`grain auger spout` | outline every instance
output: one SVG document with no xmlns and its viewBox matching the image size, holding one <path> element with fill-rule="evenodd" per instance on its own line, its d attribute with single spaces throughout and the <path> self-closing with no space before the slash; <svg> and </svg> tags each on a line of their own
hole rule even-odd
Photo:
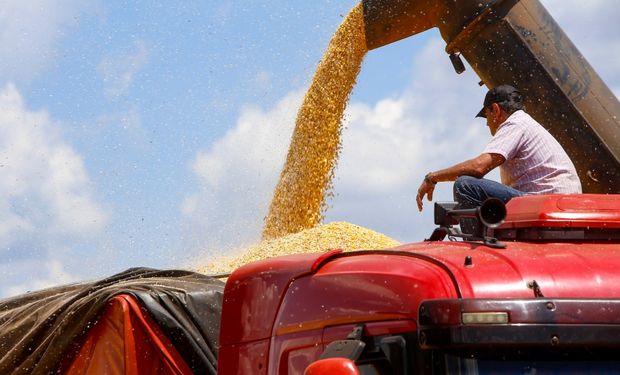
<svg viewBox="0 0 620 375">
<path fill-rule="evenodd" d="M 464 70 L 461 57 L 465 59 L 481 79 L 481 83 L 489 87 L 505 83 L 518 87 L 529 100 L 525 103 L 529 113 L 547 127 L 571 157 L 577 169 L 585 193 L 620 193 L 620 102 L 580 53 L 538 0 L 363 0 L 367 49 L 374 49 L 432 28 L 437 27 L 446 43 L 446 50 L 458 74 Z"/>
</svg>

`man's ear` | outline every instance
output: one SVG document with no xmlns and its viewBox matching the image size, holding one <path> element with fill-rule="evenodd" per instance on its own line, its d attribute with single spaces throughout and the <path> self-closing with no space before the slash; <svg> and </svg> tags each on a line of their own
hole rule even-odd
<svg viewBox="0 0 620 375">
<path fill-rule="evenodd" d="M 500 123 L 502 123 L 508 119 L 510 115 L 497 103 L 493 103 L 492 105 L 492 109 L 495 119 Z"/>
<path fill-rule="evenodd" d="M 492 103 L 492 110 L 493 114 L 497 117 L 501 114 L 502 110 L 498 103 Z"/>
</svg>

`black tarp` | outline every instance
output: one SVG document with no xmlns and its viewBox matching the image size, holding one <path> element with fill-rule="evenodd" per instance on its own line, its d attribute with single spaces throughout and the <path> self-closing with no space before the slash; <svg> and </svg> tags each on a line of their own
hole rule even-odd
<svg viewBox="0 0 620 375">
<path fill-rule="evenodd" d="M 0 374 L 48 374 L 57 372 L 64 361 L 79 349 L 81 340 L 94 323 L 110 298 L 119 294 L 132 294 L 158 325 L 193 371 L 200 374 L 216 374 L 218 341 L 224 283 L 219 280 L 194 272 L 175 270 L 158 270 L 146 268 L 134 268 L 98 281 L 73 284 L 25 294 L 0 301 Z"/>
</svg>

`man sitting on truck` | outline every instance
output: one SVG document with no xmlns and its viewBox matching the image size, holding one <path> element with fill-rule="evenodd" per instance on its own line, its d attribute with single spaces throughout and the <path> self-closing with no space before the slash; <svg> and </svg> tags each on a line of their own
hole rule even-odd
<svg viewBox="0 0 620 375">
<path fill-rule="evenodd" d="M 484 105 L 476 117 L 482 117 L 486 119 L 492 138 L 482 153 L 477 157 L 438 171 L 427 173 L 418 190 L 416 199 L 419 211 L 423 208 L 423 199 L 425 195 L 431 202 L 436 182 L 455 181 L 453 188 L 454 199 L 458 204 L 457 208 L 475 208 L 488 198 L 499 198 L 506 204 L 511 198 L 529 194 L 563 194 L 582 193 L 581 184 L 572 162 L 562 147 L 548 131 L 523 110 L 522 96 L 517 89 L 509 85 L 500 85 L 488 91 L 484 100 Z M 489 172 L 499 166 L 502 183 L 482 178 Z M 466 233 L 472 233 L 476 229 L 462 222 L 461 229 Z"/>
</svg>

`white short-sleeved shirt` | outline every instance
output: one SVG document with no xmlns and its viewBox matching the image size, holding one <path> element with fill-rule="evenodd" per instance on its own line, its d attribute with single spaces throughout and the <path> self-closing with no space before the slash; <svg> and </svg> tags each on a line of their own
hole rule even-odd
<svg viewBox="0 0 620 375">
<path fill-rule="evenodd" d="M 524 111 L 520 110 L 515 112 L 503 123 L 499 127 L 496 133 L 483 152 L 502 155 L 506 160 L 500 167 L 501 183 L 523 192 L 533 194 L 569 194 L 582 192 L 581 184 L 572 162 L 562 147 L 549 132 Z"/>
</svg>

